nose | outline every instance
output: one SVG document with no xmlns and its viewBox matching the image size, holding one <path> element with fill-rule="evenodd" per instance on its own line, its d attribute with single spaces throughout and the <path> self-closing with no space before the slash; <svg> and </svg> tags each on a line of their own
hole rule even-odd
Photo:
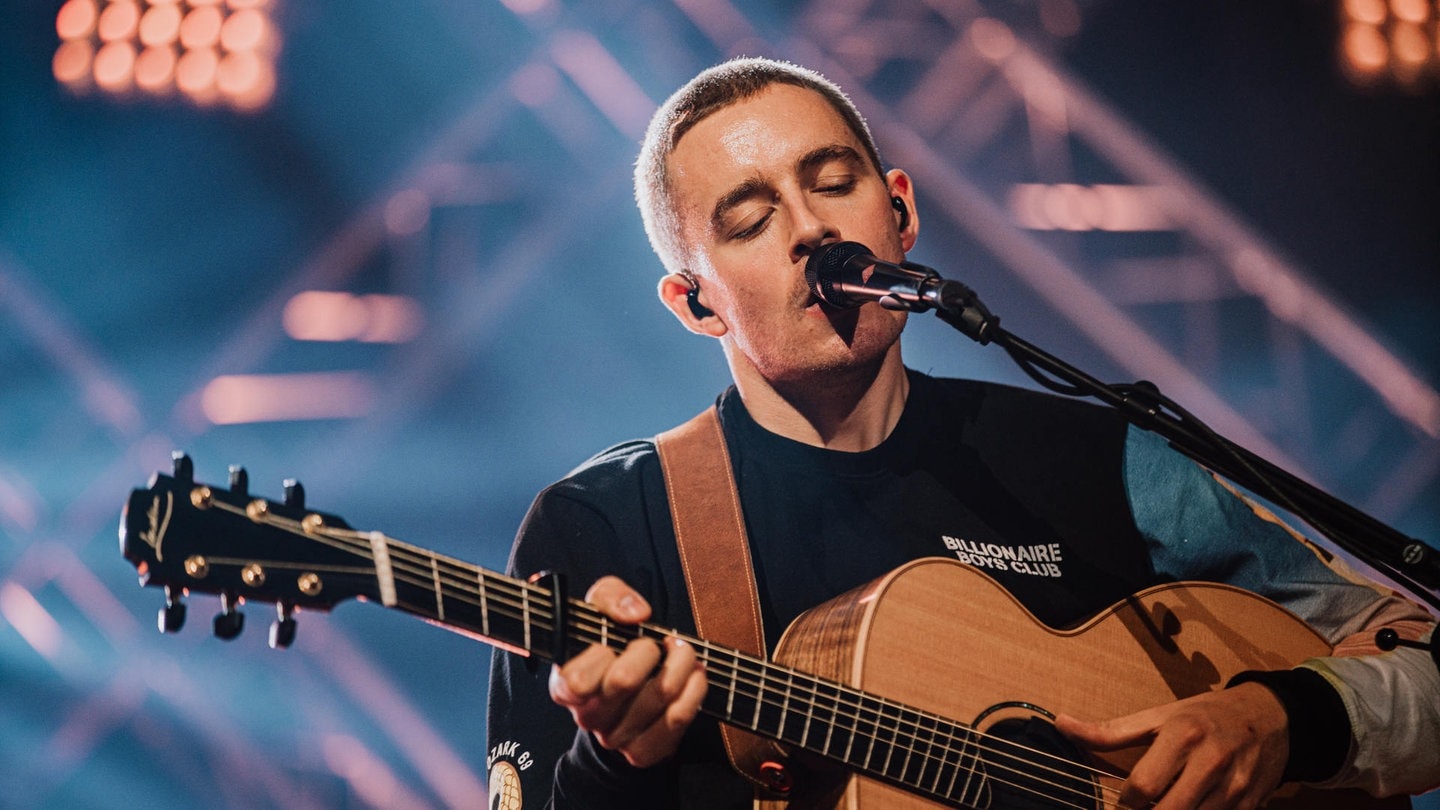
<svg viewBox="0 0 1440 810">
<path fill-rule="evenodd" d="M 839 238 L 838 230 L 819 212 L 809 205 L 807 200 L 802 197 L 789 204 L 792 229 L 790 255 L 792 263 L 803 261 L 822 245 Z"/>
</svg>

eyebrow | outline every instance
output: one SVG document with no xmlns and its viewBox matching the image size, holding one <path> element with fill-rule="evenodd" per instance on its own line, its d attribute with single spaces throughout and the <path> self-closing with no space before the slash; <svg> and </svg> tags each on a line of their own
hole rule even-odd
<svg viewBox="0 0 1440 810">
<path fill-rule="evenodd" d="M 720 197 L 712 210 L 710 221 L 713 229 L 720 230 L 724 219 L 732 210 L 748 200 L 765 193 L 771 188 L 770 184 L 756 176 L 743 181 Z M 863 162 L 857 151 L 851 147 L 841 144 L 832 144 L 817 148 L 803 155 L 796 163 L 797 172 L 804 174 L 832 162 L 842 162 L 855 166 L 862 166 Z"/>
<path fill-rule="evenodd" d="M 764 194 L 771 187 L 768 183 L 757 177 L 747 179 L 720 197 L 712 211 L 711 218 L 711 225 L 713 230 L 717 231 L 721 230 L 725 217 L 733 210 L 746 201 Z"/>
<path fill-rule="evenodd" d="M 836 162 L 849 163 L 852 167 L 863 165 L 861 158 L 856 150 L 843 144 L 833 144 L 826 146 L 820 147 L 808 153 L 797 162 L 797 167 L 802 174 L 820 167 L 827 163 Z"/>
</svg>

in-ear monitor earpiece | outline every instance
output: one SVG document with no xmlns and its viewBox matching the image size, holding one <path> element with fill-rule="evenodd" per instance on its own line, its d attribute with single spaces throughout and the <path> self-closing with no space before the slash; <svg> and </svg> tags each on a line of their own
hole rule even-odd
<svg viewBox="0 0 1440 810">
<path fill-rule="evenodd" d="M 910 221 L 910 215 L 908 207 L 903 199 L 899 196 L 891 196 L 892 207 L 901 215 L 897 227 L 898 231 L 903 231 L 907 229 Z"/>
</svg>

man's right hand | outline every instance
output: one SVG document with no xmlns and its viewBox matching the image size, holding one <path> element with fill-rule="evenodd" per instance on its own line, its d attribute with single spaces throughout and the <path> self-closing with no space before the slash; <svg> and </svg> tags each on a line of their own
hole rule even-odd
<svg viewBox="0 0 1440 810">
<path fill-rule="evenodd" d="M 635 639 L 620 653 L 595 644 L 560 667 L 552 668 L 549 683 L 550 698 L 570 711 L 578 727 L 590 731 L 603 747 L 622 753 L 632 766 L 649 767 L 671 756 L 699 708 L 707 687 L 704 671 L 692 646 L 679 638 L 666 638 L 663 659 L 660 647 L 652 639 Z M 647 621 L 652 611 L 644 599 L 617 577 L 607 576 L 595 582 L 584 598 L 616 622 L 631 624 Z"/>
</svg>

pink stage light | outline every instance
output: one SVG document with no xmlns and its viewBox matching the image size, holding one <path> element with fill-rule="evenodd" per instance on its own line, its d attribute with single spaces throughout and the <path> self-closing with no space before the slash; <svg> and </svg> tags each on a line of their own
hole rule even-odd
<svg viewBox="0 0 1440 810">
<path fill-rule="evenodd" d="M 283 421 L 359 418 L 369 412 L 376 398 L 374 387 L 368 376 L 358 372 L 324 372 L 316 373 L 264 375 L 226 375 L 217 377 L 205 386 L 200 395 L 201 409 L 207 420 L 217 425 Z"/>
</svg>

